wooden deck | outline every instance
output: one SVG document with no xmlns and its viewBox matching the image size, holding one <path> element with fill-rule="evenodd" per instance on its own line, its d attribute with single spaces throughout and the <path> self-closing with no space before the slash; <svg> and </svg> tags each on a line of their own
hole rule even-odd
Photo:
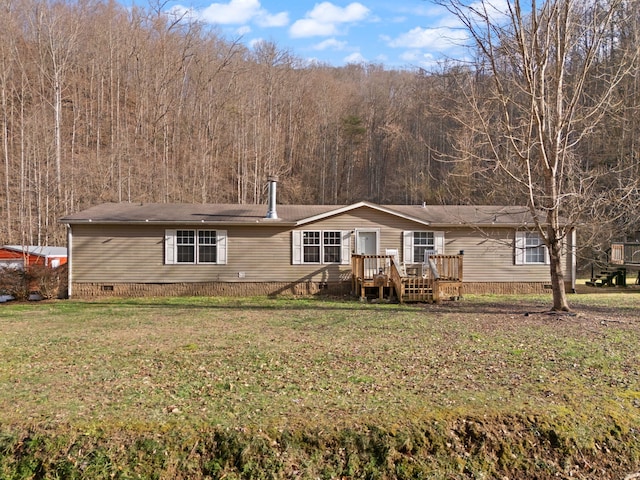
<svg viewBox="0 0 640 480">
<path fill-rule="evenodd" d="M 611 244 L 607 267 L 598 272 L 600 273 L 592 272 L 592 278 L 586 282 L 586 285 L 600 287 L 627 287 L 629 275 L 635 271 L 636 276 L 635 281 L 635 285 L 640 285 L 640 242 L 617 242 Z"/>
<path fill-rule="evenodd" d="M 390 298 L 395 296 L 400 303 L 409 302 L 438 302 L 444 299 L 453 298 L 459 298 L 461 294 L 463 263 L 463 255 L 437 255 L 431 256 L 427 264 L 400 264 L 394 256 L 384 255 L 352 255 L 352 271 L 353 291 L 362 299 L 367 298 L 367 293 L 381 299 L 386 296 Z"/>
</svg>

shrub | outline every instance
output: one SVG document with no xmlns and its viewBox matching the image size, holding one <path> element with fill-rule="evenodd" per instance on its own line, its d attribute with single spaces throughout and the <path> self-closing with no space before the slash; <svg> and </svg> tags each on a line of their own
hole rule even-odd
<svg viewBox="0 0 640 480">
<path fill-rule="evenodd" d="M 23 300 L 28 299 L 31 293 L 37 293 L 43 298 L 65 298 L 67 290 L 67 266 L 63 265 L 54 269 L 40 265 L 31 265 L 26 270 L 16 269 L 0 269 L 0 293 L 7 294 L 12 296 L 19 300 Z"/>
</svg>

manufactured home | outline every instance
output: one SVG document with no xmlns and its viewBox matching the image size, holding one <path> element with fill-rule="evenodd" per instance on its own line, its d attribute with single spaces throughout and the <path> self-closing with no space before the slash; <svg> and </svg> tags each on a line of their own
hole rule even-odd
<svg viewBox="0 0 640 480">
<path fill-rule="evenodd" d="M 401 299 L 427 299 L 420 295 L 406 297 L 392 277 L 448 280 L 455 293 L 539 293 L 550 287 L 549 255 L 533 225 L 531 216 L 527 207 L 505 206 L 401 205 L 380 205 L 364 201 L 349 205 L 275 205 L 275 193 L 270 193 L 269 205 L 108 203 L 95 206 L 60 219 L 68 227 L 69 273 L 69 293 L 71 297 L 195 295 L 299 295 L 321 293 L 354 293 L 360 296 L 369 295 L 368 287 L 377 287 L 381 295 L 396 295 Z M 575 288 L 575 235 L 571 235 L 565 246 L 563 261 L 567 289 Z M 413 287 L 423 288 L 414 281 Z"/>
</svg>

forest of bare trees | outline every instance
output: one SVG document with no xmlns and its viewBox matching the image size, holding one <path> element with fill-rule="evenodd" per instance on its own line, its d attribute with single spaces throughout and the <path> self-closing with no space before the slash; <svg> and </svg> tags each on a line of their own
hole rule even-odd
<svg viewBox="0 0 640 480">
<path fill-rule="evenodd" d="M 510 188 L 505 176 L 488 158 L 486 139 L 479 139 L 476 126 L 465 122 L 469 93 L 494 95 L 491 70 L 460 63 L 443 64 L 432 72 L 419 69 L 389 70 L 379 65 L 355 64 L 340 68 L 309 64 L 269 41 L 249 49 L 196 22 L 175 18 L 153 8 L 125 8 L 113 1 L 81 1 L 0 0 L 0 213 L 0 242 L 18 244 L 65 244 L 65 229 L 56 220 L 63 215 L 105 201 L 227 203 L 264 203 L 267 175 L 278 174 L 280 203 L 343 204 L 364 200 L 382 203 L 526 204 L 529 191 Z M 596 247 L 639 228 L 640 195 L 636 181 L 640 176 L 640 80 L 637 67 L 629 57 L 640 49 L 638 0 L 617 3 L 612 24 L 584 80 L 583 94 L 572 100 L 588 106 L 599 99 L 602 88 L 614 88 L 605 107 L 598 111 L 600 121 L 588 116 L 573 119 L 572 127 L 589 134 L 569 148 L 579 172 L 564 172 L 593 203 L 592 213 L 573 219 Z M 497 137 L 495 146 L 506 159 L 519 153 Z M 603 224 L 603 212 L 612 222 L 608 229 L 595 229 Z M 615 74 L 614 86 L 605 80 Z"/>
</svg>

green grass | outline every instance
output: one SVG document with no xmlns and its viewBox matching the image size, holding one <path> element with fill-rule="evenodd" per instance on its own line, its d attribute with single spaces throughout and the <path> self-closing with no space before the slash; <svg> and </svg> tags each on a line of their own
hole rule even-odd
<svg viewBox="0 0 640 480">
<path fill-rule="evenodd" d="M 261 479 L 262 472 L 277 471 L 279 477 L 363 476 L 386 478 L 473 478 L 531 468 L 535 453 L 552 475 L 572 470 L 560 458 L 596 457 L 603 449 L 624 451 L 623 468 L 640 464 L 640 446 L 629 447 L 629 438 L 637 441 L 640 422 L 640 295 L 603 294 L 571 297 L 579 315 L 558 317 L 542 314 L 550 297 L 467 297 L 461 302 L 442 305 L 372 305 L 349 301 L 248 298 L 161 298 L 91 302 L 67 301 L 1 305 L 0 314 L 0 478 L 152 478 L 159 471 L 162 478 L 216 478 L 222 475 Z"/>
</svg>

